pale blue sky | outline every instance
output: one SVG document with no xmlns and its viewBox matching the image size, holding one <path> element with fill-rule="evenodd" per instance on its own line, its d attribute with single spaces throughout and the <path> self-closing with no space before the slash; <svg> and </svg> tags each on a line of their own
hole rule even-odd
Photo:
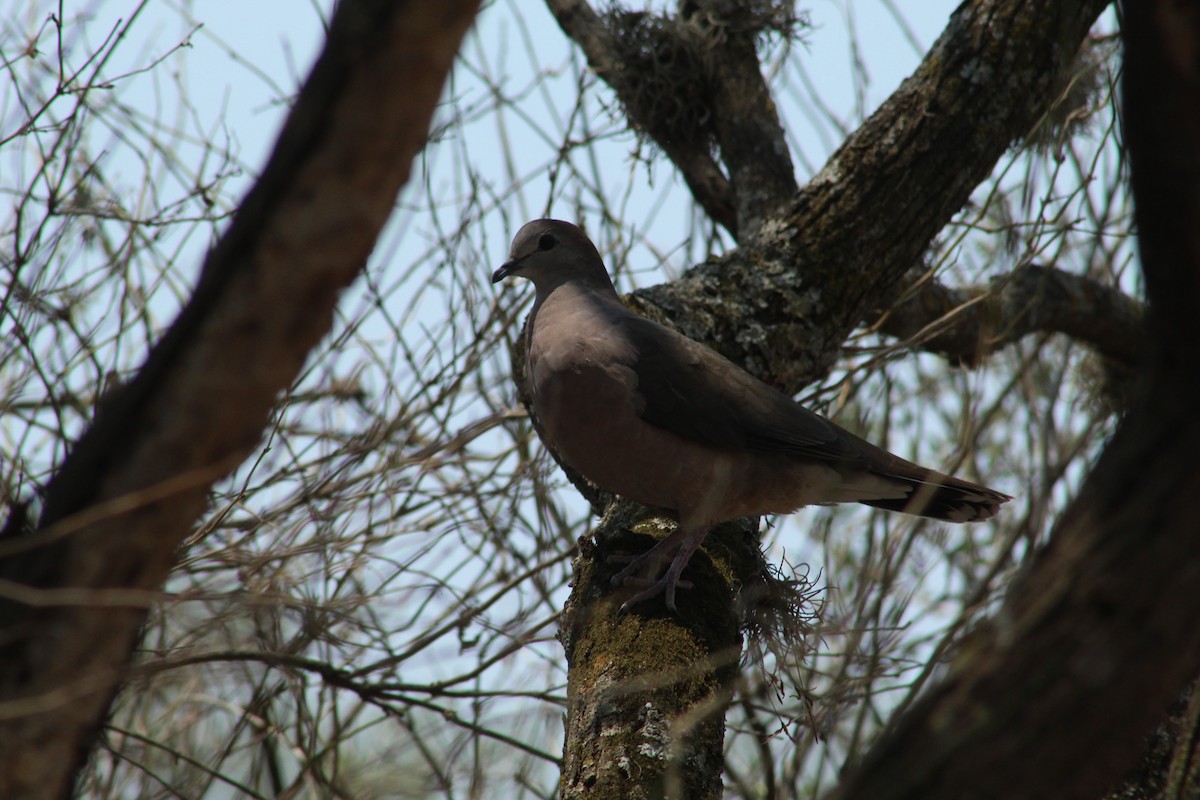
<svg viewBox="0 0 1200 800">
<path fill-rule="evenodd" d="M 149 3 L 133 33 L 139 46 L 122 48 L 111 72 L 118 73 L 167 51 L 187 37 L 191 47 L 169 56 L 171 76 L 179 81 L 196 111 L 198 126 L 210 137 L 230 136 L 242 163 L 255 172 L 264 162 L 286 110 L 284 101 L 307 72 L 322 41 L 320 12 L 310 4 L 297 2 L 210 0 L 197 3 Z M 956 0 L 816 0 L 808 10 L 812 26 L 803 36 L 801 58 L 825 105 L 839 118 L 850 122 L 873 110 L 917 64 L 921 49 L 932 42 L 957 4 Z M 516 9 L 522 10 L 541 65 L 551 66 L 567 62 L 570 47 L 543 4 L 526 0 L 504 0 L 487 4 L 464 51 L 486 51 L 514 86 L 523 86 L 532 76 L 513 17 Z M 774 90 L 798 147 L 795 161 L 803 179 L 807 163 L 816 168 L 841 138 L 839 133 L 799 113 L 788 97 L 803 90 L 794 75 L 777 75 Z M 121 101 L 147 110 L 171 108 L 178 91 L 162 70 L 123 84 Z M 117 18 L 128 16 L 133 3 L 109 1 L 95 4 L 88 39 L 99 41 Z M 461 70 L 455 80 L 456 97 L 468 105 L 484 91 Z M 478 161 L 489 161 L 487 151 L 498 144 L 494 136 L 482 135 L 469 144 Z M 611 171 L 612 180 L 631 180 L 639 174 L 622 167 Z M 251 174 L 228 186 L 232 197 L 240 197 Z M 198 31 L 187 20 L 189 11 L 204 22 Z M 901 27 L 893 10 L 904 16 L 907 29 Z M 119 164 L 109 161 L 109 172 L 119 171 Z M 663 224 L 672 224 L 670 213 L 662 215 Z M 54 4 L 38 3 L 47 13 Z"/>
</svg>

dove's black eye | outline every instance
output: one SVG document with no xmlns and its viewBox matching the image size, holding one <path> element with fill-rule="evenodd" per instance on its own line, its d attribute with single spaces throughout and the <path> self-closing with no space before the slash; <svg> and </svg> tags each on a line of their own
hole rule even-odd
<svg viewBox="0 0 1200 800">
<path fill-rule="evenodd" d="M 538 243 L 538 249 L 544 251 L 552 249 L 557 243 L 557 241 L 553 235 L 547 233 L 540 236 Z"/>
</svg>

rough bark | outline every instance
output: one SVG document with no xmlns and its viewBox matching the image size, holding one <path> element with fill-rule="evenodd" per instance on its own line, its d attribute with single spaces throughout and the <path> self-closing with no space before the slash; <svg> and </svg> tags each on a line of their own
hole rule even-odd
<svg viewBox="0 0 1200 800">
<path fill-rule="evenodd" d="M 634 293 L 627 301 L 634 308 L 712 346 L 783 390 L 794 391 L 828 371 L 848 333 L 905 281 L 905 275 L 1014 140 L 1027 133 L 1054 98 L 1059 81 L 1106 2 L 1099 0 L 983 0 L 963 4 L 916 73 L 849 139 L 815 179 L 780 210 L 775 189 L 747 199 L 737 195 L 737 179 L 717 195 L 696 197 L 707 210 L 723 203 L 737 210 L 734 229 L 743 247 L 724 258 L 696 267 L 679 281 Z M 688 738 L 669 747 L 643 747 L 648 719 L 670 722 L 724 714 L 729 694 L 717 669 L 703 692 L 696 690 L 694 664 L 720 665 L 741 643 L 722 611 L 735 607 L 741 588 L 763 585 L 754 521 L 747 519 L 712 535 L 686 575 L 696 586 L 680 593 L 681 617 L 663 616 L 648 602 L 624 614 L 614 614 L 604 559 L 617 550 L 642 549 L 622 537 L 645 512 L 623 508 L 609 514 L 598 530 L 599 549 L 583 548 L 563 633 L 571 668 L 563 792 L 568 797 L 623 797 L 634 755 L 642 786 L 665 787 L 676 763 L 710 771 L 685 796 L 718 796 L 719 765 L 709 755 L 719 750 L 723 730 L 715 724 L 701 731 L 711 739 Z M 583 1 L 548 0 L 564 30 L 578 42 L 599 74 L 611 83 L 639 127 L 639 107 L 626 97 L 613 32 Z M 726 164 L 732 175 L 751 174 L 750 155 L 772 139 L 773 107 L 749 101 L 739 113 L 769 115 L 731 123 L 713 122 L 722 155 L 745 160 Z M 733 74 L 746 81 L 744 62 L 708 75 Z M 692 187 L 692 161 L 676 162 Z M 661 691 L 665 683 L 678 683 L 678 698 Z M 670 158 L 680 142 L 659 142 Z M 720 86 L 706 88 L 709 98 L 723 96 Z M 734 50 L 729 58 L 745 60 L 745 51 Z M 593 503 L 604 500 L 603 493 L 590 492 Z"/>
<path fill-rule="evenodd" d="M 1200 515 L 1193 500 L 1200 488 L 1196 454 L 1200 439 L 1195 410 L 1200 399 L 1200 353 L 1194 345 L 1200 335 L 1200 174 L 1200 68 L 1193 54 L 1200 51 L 1200 15 L 1193 6 L 1157 0 L 1125 6 L 1124 122 L 1149 306 L 1147 324 L 1151 341 L 1143 387 L 1136 402 L 1054 532 L 1050 543 L 1013 587 L 1001 612 L 964 642 L 948 677 L 916 704 L 843 785 L 838 798 L 963 797 L 1091 798 L 1101 795 L 1132 763 L 1143 737 L 1200 668 L 1200 626 L 1196 625 L 1197 587 L 1200 583 Z M 1186 764 L 1192 748 L 1189 732 L 1183 738 Z"/>
<path fill-rule="evenodd" d="M 1146 738 L 1144 751 L 1135 765 L 1112 791 L 1105 795 L 1104 800 L 1187 800 L 1200 797 L 1200 684 L 1194 681 L 1187 691 L 1173 705 L 1166 721 L 1155 727 Z"/>
<path fill-rule="evenodd" d="M 615 571 L 585 539 L 577 557 L 575 587 L 563 617 L 560 635 L 569 664 L 569 706 L 560 793 L 562 800 L 590 798 L 720 798 L 722 791 L 724 723 L 742 644 L 730 581 L 716 574 L 718 562 L 698 556 L 689 573 L 723 589 L 701 597 L 688 597 L 677 617 L 660 604 L 643 604 L 629 613 L 620 610 L 620 598 L 612 598 L 610 581 Z M 647 546 L 656 524 L 635 507 L 621 504 L 605 521 L 615 529 L 629 532 L 614 545 L 632 553 Z"/>
<path fill-rule="evenodd" d="M 195 294 L 134 379 L 102 402 L 92 423 L 45 489 L 43 513 L 35 529 L 0 542 L 0 797 L 66 797 L 118 684 L 150 602 L 163 584 L 177 549 L 205 507 L 208 488 L 249 454 L 261 435 L 277 397 L 295 379 L 310 348 L 329 331 L 339 291 L 358 275 L 424 141 L 436 102 L 458 46 L 477 9 L 477 0 L 433 4 L 348 0 L 338 5 L 325 49 L 300 94 L 266 169 L 205 263 Z"/>
</svg>

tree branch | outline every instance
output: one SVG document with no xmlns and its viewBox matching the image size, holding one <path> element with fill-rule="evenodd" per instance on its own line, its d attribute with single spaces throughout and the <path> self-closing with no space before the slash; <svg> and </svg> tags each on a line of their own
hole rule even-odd
<svg viewBox="0 0 1200 800">
<path fill-rule="evenodd" d="M 737 207 L 733 187 L 710 152 L 712 132 L 708 125 L 709 111 L 701 96 L 703 90 L 692 80 L 702 72 L 693 59 L 694 54 L 674 25 L 665 25 L 668 21 L 642 12 L 618 13 L 601 16 L 584 0 L 545 0 L 563 32 L 580 47 L 593 71 L 612 88 L 625 110 L 631 127 L 648 135 L 680 171 L 694 198 L 712 219 L 738 237 Z"/>
<path fill-rule="evenodd" d="M 1035 332 L 1063 333 L 1094 348 L 1100 355 L 1130 369 L 1140 366 L 1146 344 L 1143 305 L 1114 287 L 1049 266 L 1029 264 L 993 279 L 988 286 L 953 288 L 927 279 L 924 273 L 912 276 L 893 304 L 881 313 L 868 316 L 868 323 L 908 345 L 968 365 L 976 365 L 991 354 Z"/>
<path fill-rule="evenodd" d="M 358 275 L 427 135 L 428 125 L 459 43 L 476 12 L 477 0 L 435 4 L 348 0 L 338 4 L 325 49 L 299 96 L 264 173 L 205 262 L 196 293 L 132 382 L 101 403 L 92 426 L 75 446 L 46 489 L 44 509 L 36 532 L 0 542 L 0 578 L 38 590 L 73 589 L 81 594 L 115 588 L 155 590 L 161 587 L 181 542 L 203 510 L 211 483 L 231 471 L 256 445 L 279 393 L 294 381 L 310 348 L 328 332 L 340 290 Z M 65 797 L 112 696 L 146 613 L 144 607 L 32 606 L 0 600 L 0 797 Z"/>
<path fill-rule="evenodd" d="M 731 178 L 737 217 L 737 234 L 740 240 L 752 237 L 765 220 L 775 217 L 799 190 L 786 140 L 756 54 L 756 39 L 765 27 L 775 27 L 787 31 L 794 21 L 790 19 L 773 19 L 771 13 L 781 13 L 768 4 L 766 17 L 750 4 L 732 4 L 707 0 L 694 0 L 685 4 L 684 20 L 690 28 L 700 32 L 694 38 L 706 64 L 707 104 L 711 107 L 712 125 L 724 164 Z"/>
</svg>

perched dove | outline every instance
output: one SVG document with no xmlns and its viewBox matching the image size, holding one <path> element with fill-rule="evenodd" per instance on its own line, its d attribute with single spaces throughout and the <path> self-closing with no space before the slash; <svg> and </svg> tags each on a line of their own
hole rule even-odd
<svg viewBox="0 0 1200 800">
<path fill-rule="evenodd" d="M 684 568 L 712 525 L 743 516 L 791 512 L 804 505 L 852 502 L 954 522 L 993 518 L 1008 495 L 916 465 L 869 443 L 803 407 L 707 347 L 628 310 L 620 301 L 597 249 L 578 227 L 563 221 L 544 219 L 526 223 L 515 236 L 508 259 L 492 276 L 493 283 L 513 275 L 532 280 L 537 292 L 526 330 L 527 371 L 535 412 L 549 446 L 569 465 L 601 487 L 642 504 L 668 512 L 678 520 L 678 529 L 617 574 L 614 583 L 634 582 L 645 567 L 653 565 L 657 579 L 628 602 L 633 603 L 665 593 L 666 606 L 675 610 L 675 592 Z"/>
</svg>

